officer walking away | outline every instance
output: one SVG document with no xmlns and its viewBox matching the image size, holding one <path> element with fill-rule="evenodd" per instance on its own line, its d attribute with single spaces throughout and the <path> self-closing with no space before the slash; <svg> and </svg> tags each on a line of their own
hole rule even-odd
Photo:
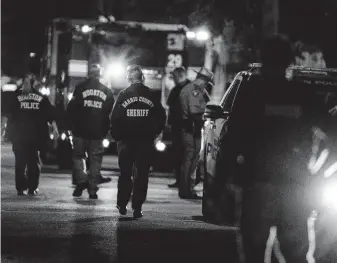
<svg viewBox="0 0 337 263">
<path fill-rule="evenodd" d="M 40 162 L 39 151 L 46 143 L 49 138 L 48 123 L 52 123 L 55 138 L 59 137 L 56 122 L 55 110 L 48 98 L 35 89 L 34 88 L 36 80 L 35 76 L 32 73 L 25 76 L 22 87 L 16 90 L 9 112 L 11 121 L 13 127 L 11 136 L 14 155 L 15 155 L 15 180 L 17 192 L 19 196 L 24 196 L 28 187 L 28 195 L 35 195 L 38 193 L 38 189 L 40 173 Z M 25 174 L 26 169 L 28 178 L 26 179 Z"/>
<path fill-rule="evenodd" d="M 171 75 L 175 84 L 175 86 L 171 91 L 168 98 L 167 103 L 169 107 L 168 118 L 168 123 L 171 127 L 172 141 L 173 154 L 174 162 L 174 172 L 176 181 L 172 184 L 168 185 L 168 187 L 173 188 L 178 187 L 181 174 L 181 170 L 183 154 L 182 128 L 182 111 L 180 101 L 180 93 L 184 86 L 185 86 L 191 82 L 187 78 L 187 73 L 185 67 L 179 67 L 174 69 Z"/>
<path fill-rule="evenodd" d="M 89 199 L 98 199 L 97 193 L 104 149 L 102 143 L 102 139 L 106 136 L 109 131 L 109 116 L 111 113 L 114 102 L 113 93 L 99 81 L 101 69 L 99 65 L 94 64 L 89 67 L 89 75 L 88 79 L 76 86 L 73 97 L 69 103 L 67 110 L 67 114 L 70 128 L 73 134 L 73 174 L 75 178 L 76 187 L 73 193 L 73 197 L 81 197 L 83 190 L 87 189 L 89 194 Z M 86 153 L 88 156 L 90 165 L 88 174 L 86 167 Z"/>
<path fill-rule="evenodd" d="M 214 74 L 206 68 L 201 68 L 197 75 L 196 79 L 182 89 L 180 96 L 180 100 L 182 109 L 183 129 L 183 137 L 184 153 L 182 169 L 182 174 L 179 186 L 179 194 L 180 198 L 195 199 L 200 199 L 194 190 L 195 182 L 195 177 L 194 173 L 196 170 L 199 154 L 201 147 L 201 132 L 204 122 L 202 117 L 209 98 L 206 88 L 209 82 L 213 83 Z"/>
<path fill-rule="evenodd" d="M 127 205 L 133 191 L 132 202 L 133 215 L 135 219 L 143 216 L 142 211 L 142 206 L 146 199 L 148 186 L 148 176 L 152 157 L 155 138 L 161 133 L 165 126 L 166 120 L 165 110 L 151 89 L 143 84 L 144 78 L 141 67 L 137 65 L 130 65 L 127 69 L 127 78 L 131 85 L 120 92 L 111 116 L 111 135 L 118 143 L 118 147 L 119 165 L 121 172 L 118 182 L 117 207 L 121 215 L 125 215 L 127 211 Z"/>
</svg>

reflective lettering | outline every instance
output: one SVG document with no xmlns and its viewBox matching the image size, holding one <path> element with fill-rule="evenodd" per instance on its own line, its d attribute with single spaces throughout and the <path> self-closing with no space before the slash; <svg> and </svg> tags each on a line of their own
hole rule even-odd
<svg viewBox="0 0 337 263">
<path fill-rule="evenodd" d="M 17 97 L 20 103 L 21 102 L 27 100 L 33 100 L 38 102 L 42 102 L 41 101 L 43 97 L 39 95 L 32 93 L 28 93 L 30 94 L 21 95 Z"/>
<path fill-rule="evenodd" d="M 98 101 L 88 100 L 84 100 L 84 107 L 100 108 L 101 110 L 102 106 L 102 102 Z"/>
<path fill-rule="evenodd" d="M 87 90 L 83 92 L 82 93 L 83 98 L 85 98 L 89 96 L 95 96 L 100 98 L 104 101 L 106 100 L 107 96 L 105 93 L 99 90 L 94 89 L 90 89 L 88 90 Z"/>
<path fill-rule="evenodd" d="M 23 109 L 27 109 L 38 110 L 39 108 L 39 103 L 37 102 L 21 102 L 20 105 L 21 103 L 20 108 Z"/>
<path fill-rule="evenodd" d="M 138 97 L 131 97 L 127 99 L 122 103 L 123 108 L 124 107 L 125 108 L 129 106 L 131 104 L 135 102 L 136 102 L 140 101 L 138 99 Z"/>
<path fill-rule="evenodd" d="M 127 116 L 130 117 L 144 117 L 148 116 L 149 110 L 150 109 L 127 109 Z"/>
<path fill-rule="evenodd" d="M 141 102 L 146 104 L 150 106 L 151 108 L 155 106 L 154 105 L 152 101 L 144 97 L 131 97 L 127 99 L 122 103 L 122 105 L 125 109 L 126 108 L 131 104 L 137 102 Z"/>
<path fill-rule="evenodd" d="M 155 106 L 154 105 L 152 101 L 144 97 L 139 97 L 139 101 L 144 103 L 150 106 L 151 107 Z"/>
</svg>

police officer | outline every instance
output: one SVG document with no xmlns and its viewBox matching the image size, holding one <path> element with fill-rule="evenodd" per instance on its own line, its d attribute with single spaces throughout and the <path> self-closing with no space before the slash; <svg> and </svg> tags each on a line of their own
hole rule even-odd
<svg viewBox="0 0 337 263">
<path fill-rule="evenodd" d="M 225 149 L 220 146 L 221 153 L 227 152 L 225 162 L 227 173 L 232 173 L 234 184 L 241 186 L 243 190 L 241 209 L 242 213 L 240 229 L 242 235 L 245 263 L 262 262 L 271 262 L 272 253 L 281 262 L 306 262 L 306 256 L 308 245 L 308 239 L 307 222 L 314 205 L 310 190 L 311 180 L 307 167 L 310 154 L 312 137 L 311 130 L 315 114 L 311 109 L 314 97 L 307 93 L 304 97 L 299 87 L 294 87 L 285 77 L 285 70 L 293 61 L 292 45 L 286 37 L 277 35 L 270 38 L 265 42 L 262 52 L 262 60 L 263 66 L 260 80 L 255 82 L 241 91 L 240 99 L 236 100 L 231 112 L 231 125 L 228 131 L 228 139 L 231 143 Z"/>
<path fill-rule="evenodd" d="M 88 79 L 76 86 L 71 100 L 68 105 L 67 112 L 70 128 L 73 134 L 73 172 L 75 179 L 76 187 L 73 193 L 73 197 L 80 197 L 83 191 L 87 188 L 90 199 L 97 199 L 98 184 L 104 150 L 102 143 L 103 138 L 106 136 L 109 130 L 109 116 L 111 113 L 114 102 L 113 93 L 99 81 L 101 70 L 100 65 L 94 64 L 89 67 L 89 75 Z M 85 162 L 87 152 L 90 164 L 88 173 L 87 174 Z"/>
<path fill-rule="evenodd" d="M 120 92 L 111 116 L 111 135 L 118 143 L 118 147 L 119 165 L 121 172 L 118 182 L 117 207 L 121 215 L 125 215 L 127 211 L 127 204 L 133 191 L 132 202 L 133 215 L 135 219 L 142 217 L 142 206 L 146 199 L 148 184 L 148 176 L 151 160 L 154 142 L 155 138 L 161 133 L 164 128 L 166 120 L 166 115 L 163 107 L 153 91 L 148 87 L 143 84 L 145 79 L 140 66 L 136 65 L 130 65 L 127 69 L 127 78 L 131 85 Z M 133 184 L 131 178 L 134 172 Z"/>
<path fill-rule="evenodd" d="M 178 187 L 181 175 L 181 169 L 183 153 L 182 130 L 182 112 L 180 102 L 180 93 L 184 86 L 185 86 L 191 82 L 187 78 L 187 73 L 185 67 L 178 67 L 173 70 L 172 75 L 173 80 L 175 84 L 175 86 L 171 91 L 168 98 L 167 103 L 169 107 L 168 118 L 168 123 L 171 127 L 172 141 L 173 154 L 174 162 L 174 171 L 176 180 L 173 184 L 167 185 L 171 188 Z"/>
<path fill-rule="evenodd" d="M 38 193 L 38 189 L 40 173 L 40 164 L 39 151 L 45 144 L 49 138 L 48 123 L 52 123 L 54 130 L 54 135 L 57 139 L 58 135 L 55 119 L 55 112 L 54 108 L 50 103 L 49 99 L 38 91 L 34 89 L 35 81 L 35 77 L 32 73 L 25 76 L 22 87 L 15 91 L 15 97 L 12 103 L 9 112 L 12 125 L 12 137 L 13 150 L 15 157 L 15 179 L 17 192 L 19 196 L 25 195 L 25 191 L 28 187 L 28 195 L 35 195 Z M 25 175 L 26 168 L 27 172 L 28 180 L 26 180 Z"/>
<path fill-rule="evenodd" d="M 180 100 L 182 109 L 183 129 L 183 135 L 184 153 L 181 179 L 179 187 L 179 196 L 182 198 L 199 198 L 193 189 L 195 184 L 194 173 L 196 169 L 199 154 L 201 146 L 201 130 L 203 126 L 203 114 L 207 103 L 209 99 L 206 88 L 209 82 L 213 82 L 213 73 L 209 70 L 205 68 L 201 68 L 199 72 L 197 72 L 197 76 L 195 80 L 183 88 L 180 94 Z"/>
</svg>

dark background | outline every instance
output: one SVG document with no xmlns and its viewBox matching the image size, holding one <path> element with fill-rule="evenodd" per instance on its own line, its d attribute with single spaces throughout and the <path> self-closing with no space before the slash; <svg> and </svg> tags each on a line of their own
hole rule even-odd
<svg viewBox="0 0 337 263">
<path fill-rule="evenodd" d="M 45 27 L 49 20 L 55 17 L 84 18 L 95 18 L 100 13 L 98 0 L 13 0 L 1 0 L 1 18 L 2 22 L 1 39 L 1 67 L 5 74 L 15 76 L 22 75 L 30 66 L 37 74 L 39 70 L 39 60 L 43 53 L 43 49 L 46 43 L 45 34 Z M 259 19 L 261 12 L 261 0 L 148 0 L 105 0 L 103 7 L 107 12 L 114 15 L 116 19 L 172 23 L 181 23 L 191 25 L 201 24 L 211 19 L 214 25 L 225 17 L 233 18 L 238 23 L 252 23 L 259 24 Z M 288 35 L 292 41 L 301 41 L 318 46 L 322 49 L 328 67 L 337 67 L 337 0 L 280 0 L 280 9 L 279 31 Z M 28 57 L 30 52 L 36 53 L 36 57 L 32 59 Z M 250 8 L 250 17 L 246 14 Z"/>
</svg>

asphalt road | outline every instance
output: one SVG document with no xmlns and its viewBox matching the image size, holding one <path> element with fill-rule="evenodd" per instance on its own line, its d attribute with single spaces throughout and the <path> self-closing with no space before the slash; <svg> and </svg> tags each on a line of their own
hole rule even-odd
<svg viewBox="0 0 337 263">
<path fill-rule="evenodd" d="M 102 173 L 106 176 L 112 176 L 112 182 L 102 185 L 98 193 L 100 200 L 89 200 L 86 193 L 80 198 L 73 198 L 70 175 L 70 171 L 58 171 L 53 167 L 46 167 L 43 171 L 40 182 L 40 195 L 33 197 L 17 197 L 14 185 L 14 159 L 9 147 L 2 147 L 1 158 L 1 256 L 2 262 L 30 262 L 34 263 L 83 262 L 190 262 L 208 262 L 235 263 L 237 255 L 235 241 L 235 229 L 228 227 L 209 224 L 202 221 L 200 201 L 181 200 L 177 196 L 177 190 L 166 187 L 173 180 L 162 173 L 151 177 L 147 201 L 144 205 L 144 217 L 135 221 L 130 210 L 127 216 L 121 217 L 115 208 L 117 175 L 116 158 L 112 157 L 105 158 L 105 167 L 109 166 L 107 170 Z"/>
</svg>

